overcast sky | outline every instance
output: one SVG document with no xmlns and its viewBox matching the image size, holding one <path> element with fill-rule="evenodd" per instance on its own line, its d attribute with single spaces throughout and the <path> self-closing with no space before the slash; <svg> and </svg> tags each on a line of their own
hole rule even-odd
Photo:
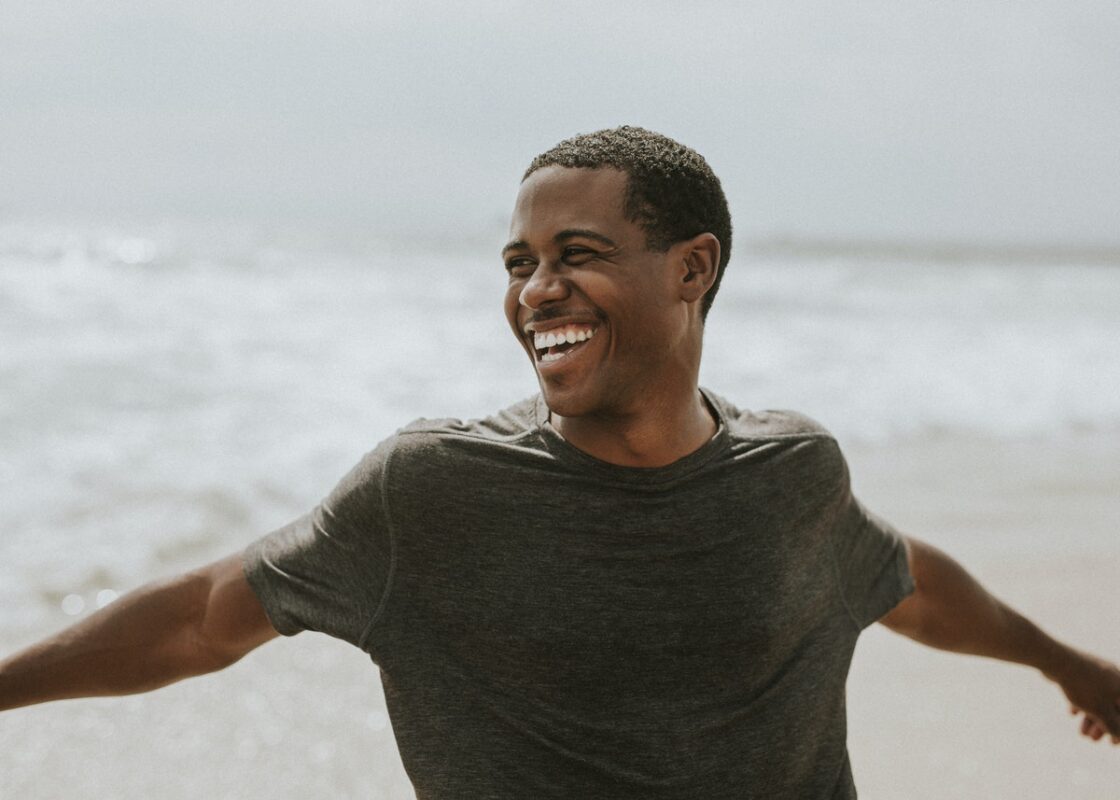
<svg viewBox="0 0 1120 800">
<path fill-rule="evenodd" d="M 132 2 L 9 0 L 0 6 L 0 216 L 171 217 L 339 222 L 381 232 L 451 237 L 503 229 L 521 172 L 534 154 L 570 134 L 628 122 L 670 134 L 703 152 L 723 180 L 739 233 L 746 239 L 776 235 L 1102 244 L 1120 244 L 1120 4 L 1112 0 L 1021 2 L 789 2 L 473 2 Z"/>
</svg>

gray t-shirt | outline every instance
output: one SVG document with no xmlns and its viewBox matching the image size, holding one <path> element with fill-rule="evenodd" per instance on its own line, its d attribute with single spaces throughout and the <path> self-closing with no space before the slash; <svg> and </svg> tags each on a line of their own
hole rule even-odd
<svg viewBox="0 0 1120 800">
<path fill-rule="evenodd" d="M 664 468 L 626 468 L 599 461 L 568 444 L 548 423 L 547 409 L 538 396 L 481 421 L 419 420 L 370 451 L 313 512 L 257 541 L 245 551 L 246 574 L 276 629 L 287 636 L 308 628 L 358 645 L 378 665 L 401 758 L 420 800 L 584 798 L 602 799 L 855 798 L 846 747 L 845 681 L 858 633 L 912 591 L 903 541 L 889 525 L 867 513 L 850 492 L 847 467 L 835 440 L 815 422 L 791 412 L 744 412 L 705 390 L 720 422 L 717 434 L 700 449 Z"/>
</svg>

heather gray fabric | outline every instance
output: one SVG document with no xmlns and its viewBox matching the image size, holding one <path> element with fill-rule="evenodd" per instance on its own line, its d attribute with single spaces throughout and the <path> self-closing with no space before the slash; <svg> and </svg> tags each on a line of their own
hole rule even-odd
<svg viewBox="0 0 1120 800">
<path fill-rule="evenodd" d="M 276 629 L 286 634 L 318 629 L 358 645 L 379 667 L 399 752 L 420 800 L 587 798 L 602 799 L 855 798 L 845 741 L 845 679 L 858 633 L 912 591 L 904 549 L 897 532 L 865 511 L 850 493 L 846 466 L 834 438 L 809 419 L 789 412 L 743 412 L 705 391 L 721 422 L 716 437 L 692 454 L 662 469 L 625 468 L 598 461 L 567 444 L 547 422 L 547 408 L 535 397 L 483 421 L 418 421 L 369 452 L 313 512 L 251 545 L 245 552 L 246 573 Z"/>
</svg>

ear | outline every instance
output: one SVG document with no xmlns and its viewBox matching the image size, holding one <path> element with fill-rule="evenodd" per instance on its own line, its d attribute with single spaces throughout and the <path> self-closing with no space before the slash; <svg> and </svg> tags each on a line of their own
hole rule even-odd
<svg viewBox="0 0 1120 800">
<path fill-rule="evenodd" d="M 679 290 L 681 298 L 687 302 L 698 302 L 716 281 L 721 254 L 721 245 L 713 233 L 702 233 L 690 239 L 678 243 L 673 247 L 681 249 L 681 261 Z"/>
</svg>

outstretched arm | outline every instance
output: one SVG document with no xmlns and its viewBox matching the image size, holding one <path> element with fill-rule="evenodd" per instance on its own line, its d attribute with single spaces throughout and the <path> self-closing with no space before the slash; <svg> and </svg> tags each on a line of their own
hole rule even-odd
<svg viewBox="0 0 1120 800">
<path fill-rule="evenodd" d="M 907 538 L 909 567 L 916 586 L 915 592 L 879 621 L 891 629 L 929 646 L 956 652 L 990 657 L 1034 667 L 1059 685 L 1070 702 L 1072 713 L 1083 713 L 1081 732 L 1097 741 L 1109 733 L 1114 744 L 1120 743 L 1120 672 L 1115 665 L 1070 647 L 1052 638 L 1030 621 L 987 592 L 964 568 L 943 552 L 919 540 Z"/>
<path fill-rule="evenodd" d="M 155 689 L 173 682 L 226 667 L 256 647 L 277 635 L 245 578 L 238 554 L 169 580 L 150 583 L 127 594 L 82 621 L 0 662 L 0 710 L 67 698 L 131 694 Z"/>
</svg>

